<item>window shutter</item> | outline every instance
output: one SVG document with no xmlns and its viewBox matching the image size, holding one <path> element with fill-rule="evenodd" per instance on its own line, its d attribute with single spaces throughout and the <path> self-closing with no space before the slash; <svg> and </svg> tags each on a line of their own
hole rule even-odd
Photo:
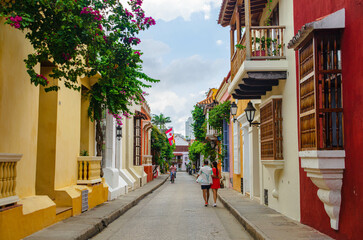
<svg viewBox="0 0 363 240">
<path fill-rule="evenodd" d="M 283 140 L 282 135 L 282 99 L 273 99 L 268 102 L 260 109 L 261 128 L 261 160 L 283 160 L 283 148 L 282 144 Z"/>
<path fill-rule="evenodd" d="M 239 127 L 239 123 L 237 122 L 234 123 L 233 133 L 234 139 L 233 137 L 234 151 L 234 174 L 238 174 L 242 173 L 240 171 L 241 168 L 240 163 L 240 144 Z"/>
</svg>

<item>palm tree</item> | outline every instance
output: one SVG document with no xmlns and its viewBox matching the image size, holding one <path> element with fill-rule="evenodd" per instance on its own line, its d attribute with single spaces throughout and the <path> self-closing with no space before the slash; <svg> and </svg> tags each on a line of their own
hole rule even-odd
<svg viewBox="0 0 363 240">
<path fill-rule="evenodd" d="M 164 116 L 161 112 L 160 115 L 156 115 L 154 114 L 152 119 L 152 123 L 159 127 L 160 130 L 162 130 L 166 129 L 165 124 L 170 123 L 171 123 L 171 121 L 170 117 L 168 117 Z"/>
</svg>

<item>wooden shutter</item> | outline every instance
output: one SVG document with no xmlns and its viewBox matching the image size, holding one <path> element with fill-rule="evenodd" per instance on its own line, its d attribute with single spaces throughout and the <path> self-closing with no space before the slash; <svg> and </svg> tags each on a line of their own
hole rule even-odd
<svg viewBox="0 0 363 240">
<path fill-rule="evenodd" d="M 260 109 L 261 129 L 261 160 L 283 160 L 283 153 L 282 122 L 282 99 L 272 99 L 267 103 Z"/>
<path fill-rule="evenodd" d="M 300 138 L 300 150 L 306 150 L 321 149 L 328 150 L 343 149 L 343 110 L 341 56 L 340 31 L 329 31 L 327 32 L 315 33 L 314 37 L 303 46 L 299 51 L 300 79 L 299 78 L 300 96 L 300 112 L 299 110 L 300 126 L 299 132 Z"/>
</svg>

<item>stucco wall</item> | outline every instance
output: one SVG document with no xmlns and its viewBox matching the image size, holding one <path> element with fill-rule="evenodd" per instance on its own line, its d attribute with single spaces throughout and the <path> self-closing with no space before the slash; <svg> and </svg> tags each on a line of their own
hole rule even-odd
<svg viewBox="0 0 363 240">
<path fill-rule="evenodd" d="M 71 185 L 76 183 L 78 175 L 77 174 L 78 170 L 77 159 L 80 153 L 80 130 L 81 102 L 81 92 L 69 89 L 64 86 L 61 80 L 58 85 L 62 88 L 58 91 L 58 101 L 57 124 L 57 140 L 56 147 L 57 151 L 56 158 L 55 187 L 56 188 L 60 188 Z"/>
<path fill-rule="evenodd" d="M 273 171 L 269 168 L 262 166 L 263 185 L 263 189 L 268 189 L 268 206 L 296 220 L 300 220 L 299 169 L 298 146 L 297 121 L 296 96 L 296 78 L 295 55 L 293 50 L 289 50 L 283 49 L 286 54 L 286 59 L 289 63 L 288 68 L 288 76 L 286 80 L 279 80 L 279 86 L 273 87 L 272 91 L 268 92 L 261 100 L 261 104 L 272 95 L 282 95 L 283 140 L 283 146 L 284 168 L 279 178 L 278 189 L 279 195 L 278 199 L 272 196 L 272 192 L 275 187 L 275 184 L 273 176 Z M 292 38 L 294 34 L 293 21 L 293 6 L 292 1 L 283 0 L 278 1 L 274 0 L 271 4 L 271 8 L 272 10 L 279 1 L 279 25 L 286 27 L 284 34 L 284 41 L 287 45 L 288 40 Z M 267 11 L 263 16 L 266 16 Z"/>
<path fill-rule="evenodd" d="M 5 153 L 15 153 L 24 154 L 17 166 L 17 184 L 16 189 L 17 195 L 21 198 L 33 195 L 35 194 L 35 179 L 36 165 L 37 143 L 38 121 L 39 88 L 31 84 L 23 61 L 32 50 L 30 43 L 25 39 L 24 34 L 20 31 L 11 27 L 4 25 L 2 20 L 0 20 L 0 135 L 0 152 Z M 36 66 L 36 71 L 39 71 L 39 66 Z"/>
<path fill-rule="evenodd" d="M 305 24 L 327 15 L 343 8 L 346 10 L 345 27 L 342 40 L 342 62 L 344 118 L 344 136 L 346 156 L 345 161 L 345 168 L 343 176 L 342 196 L 342 200 L 339 223 L 339 230 L 336 231 L 330 228 L 330 220 L 324 209 L 323 204 L 318 198 L 316 193 L 318 189 L 305 174 L 304 169 L 300 169 L 301 199 L 301 222 L 311 226 L 331 236 L 336 239 L 360 239 L 363 234 L 362 222 L 363 210 L 363 182 L 362 165 L 363 125 L 361 120 L 363 117 L 363 112 L 360 107 L 363 103 L 363 72 L 362 63 L 363 49 L 361 45 L 363 38 L 363 2 L 358 0 L 328 0 L 324 1 L 304 0 L 294 0 L 294 21 L 295 33 Z"/>
</svg>

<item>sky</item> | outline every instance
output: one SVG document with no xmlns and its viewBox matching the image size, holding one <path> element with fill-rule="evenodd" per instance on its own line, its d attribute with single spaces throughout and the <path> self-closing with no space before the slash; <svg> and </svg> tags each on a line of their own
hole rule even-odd
<svg viewBox="0 0 363 240">
<path fill-rule="evenodd" d="M 139 36 L 142 42 L 138 46 L 142 52 L 143 70 L 147 75 L 155 79 L 159 79 L 160 83 L 152 84 L 152 88 L 146 90 L 149 94 L 146 99 L 151 109 L 151 113 L 157 115 L 161 113 L 171 118 L 172 122 L 166 126 L 174 128 L 174 132 L 185 135 L 185 121 L 190 117 L 194 104 L 206 98 L 206 93 L 212 87 L 217 88 L 227 75 L 230 68 L 229 53 L 229 30 L 217 24 L 219 12 L 222 0 L 144 0 L 142 5 L 146 16 L 152 16 L 156 21 L 156 25 L 143 32 Z"/>
</svg>

